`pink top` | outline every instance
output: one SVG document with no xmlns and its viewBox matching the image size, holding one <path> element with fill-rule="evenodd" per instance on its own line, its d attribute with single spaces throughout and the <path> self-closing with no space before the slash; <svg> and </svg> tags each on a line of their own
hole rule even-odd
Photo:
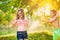
<svg viewBox="0 0 60 40">
<path fill-rule="evenodd" d="M 14 23 L 17 23 L 18 29 L 17 27 L 17 31 L 26 31 L 26 27 L 29 22 L 27 22 L 29 21 L 25 19 L 23 20 L 19 19 L 21 20 L 15 20 Z"/>
</svg>

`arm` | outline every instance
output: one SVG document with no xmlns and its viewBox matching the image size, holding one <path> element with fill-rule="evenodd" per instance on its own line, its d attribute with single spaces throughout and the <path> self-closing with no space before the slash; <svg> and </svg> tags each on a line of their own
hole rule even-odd
<svg viewBox="0 0 60 40">
<path fill-rule="evenodd" d="M 57 18 L 57 16 L 56 16 L 52 18 L 51 18 L 48 20 L 41 20 L 44 22 L 50 23 L 54 22 Z"/>
<path fill-rule="evenodd" d="M 11 23 L 13 28 L 16 27 L 16 20 L 13 20 Z"/>
<path fill-rule="evenodd" d="M 29 27 L 30 25 L 30 23 L 28 19 L 26 22 L 26 26 Z"/>
<path fill-rule="evenodd" d="M 56 16 L 50 19 L 50 23 L 54 22 L 55 20 L 56 22 L 57 16 Z"/>
</svg>

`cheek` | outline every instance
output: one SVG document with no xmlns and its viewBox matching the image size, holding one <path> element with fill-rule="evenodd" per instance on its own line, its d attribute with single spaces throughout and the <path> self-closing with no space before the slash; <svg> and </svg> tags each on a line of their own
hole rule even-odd
<svg viewBox="0 0 60 40">
<path fill-rule="evenodd" d="M 51 12 L 50 15 L 52 15 Z"/>
<path fill-rule="evenodd" d="M 22 16 L 20 13 L 19 16 Z"/>
<path fill-rule="evenodd" d="M 50 13 L 50 15 L 53 15 L 53 13 Z"/>
</svg>

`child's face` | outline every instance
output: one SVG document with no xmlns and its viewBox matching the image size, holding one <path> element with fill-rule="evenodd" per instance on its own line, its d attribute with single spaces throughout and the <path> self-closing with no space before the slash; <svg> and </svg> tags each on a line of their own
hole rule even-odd
<svg viewBox="0 0 60 40">
<path fill-rule="evenodd" d="M 20 18 L 22 18 L 23 12 L 19 11 L 18 14 Z"/>
<path fill-rule="evenodd" d="M 51 18 L 52 17 L 56 15 L 55 13 L 51 11 L 50 14 Z"/>
</svg>

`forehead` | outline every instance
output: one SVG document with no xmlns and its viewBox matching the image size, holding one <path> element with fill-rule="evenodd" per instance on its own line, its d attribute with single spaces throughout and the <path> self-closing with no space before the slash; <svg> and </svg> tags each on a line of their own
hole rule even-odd
<svg viewBox="0 0 60 40">
<path fill-rule="evenodd" d="M 54 10 L 52 10 L 49 12 L 56 13 L 56 11 Z"/>
<path fill-rule="evenodd" d="M 23 13 L 20 11 L 18 11 L 18 13 Z"/>
</svg>

